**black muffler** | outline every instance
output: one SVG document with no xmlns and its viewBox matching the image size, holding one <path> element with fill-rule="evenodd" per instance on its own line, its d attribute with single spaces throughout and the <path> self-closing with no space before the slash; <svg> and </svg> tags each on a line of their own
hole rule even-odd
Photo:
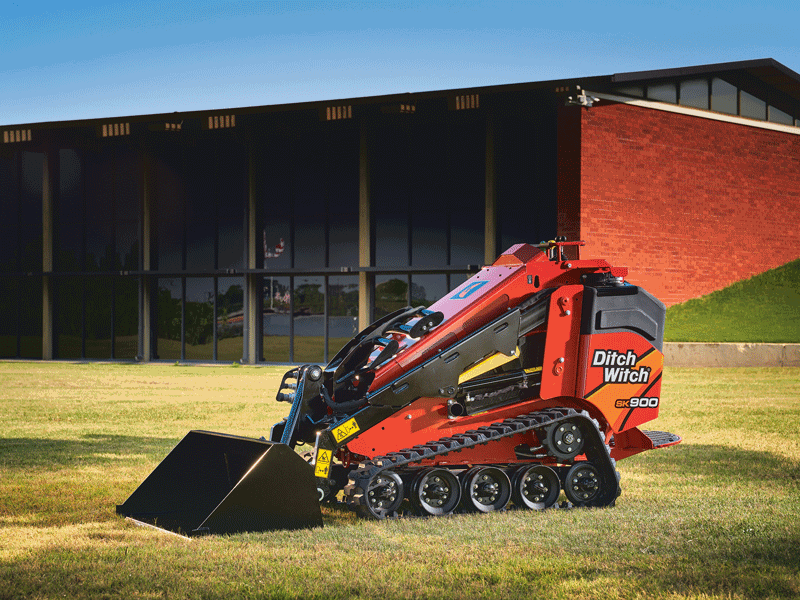
<svg viewBox="0 0 800 600">
<path fill-rule="evenodd" d="M 203 431 L 190 431 L 123 504 L 117 506 L 117 513 L 139 522 L 188 536 L 321 527 L 323 522 L 312 468 L 287 445 L 255 439 Z"/>
</svg>

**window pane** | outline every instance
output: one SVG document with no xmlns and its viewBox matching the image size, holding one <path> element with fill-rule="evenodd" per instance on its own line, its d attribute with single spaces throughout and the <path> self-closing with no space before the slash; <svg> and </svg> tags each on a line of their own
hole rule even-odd
<svg viewBox="0 0 800 600">
<path fill-rule="evenodd" d="M 358 333 L 358 278 L 350 276 L 335 276 L 329 278 L 328 286 L 329 294 L 329 318 L 328 322 L 329 332 L 329 358 L 333 357 L 352 337 Z"/>
<path fill-rule="evenodd" d="M 73 150 L 60 150 L 59 155 L 60 192 L 56 216 L 60 223 L 83 223 L 83 182 L 82 167 L 79 155 Z"/>
<path fill-rule="evenodd" d="M 214 323 L 213 316 L 214 294 L 213 278 L 186 278 L 185 332 L 186 352 L 186 360 L 213 360 L 213 331 Z"/>
<path fill-rule="evenodd" d="M 4 277 L 0 277 L 0 357 L 4 358 L 17 357 L 18 319 L 19 305 L 21 301 L 19 294 L 19 282 L 16 278 Z"/>
<path fill-rule="evenodd" d="M 18 228 L 14 226 L 8 227 L 4 227 L 0 226 L 0 273 L 5 272 L 16 272 L 20 270 L 18 262 Z"/>
<path fill-rule="evenodd" d="M 218 283 L 217 310 L 217 358 L 221 361 L 239 361 L 243 355 L 243 309 L 244 305 L 243 278 L 219 278 Z"/>
<path fill-rule="evenodd" d="M 43 258 L 42 230 L 41 225 L 28 226 L 22 225 L 19 230 L 20 251 L 19 262 L 20 270 L 24 272 L 41 272 L 43 268 L 42 256 Z"/>
<path fill-rule="evenodd" d="M 715 77 L 712 81 L 712 86 L 711 109 L 718 112 L 729 114 L 737 114 L 737 88 L 724 80 Z"/>
<path fill-rule="evenodd" d="M 15 151 L 10 158 L 0 154 L 0 189 L 4 190 L 0 197 L 0 214 L 6 215 L 6 218 L 9 223 L 17 223 L 19 207 L 19 187 L 18 164 L 20 153 Z"/>
<path fill-rule="evenodd" d="M 618 93 L 627 95 L 632 96 L 643 97 L 644 93 L 643 88 L 639 86 L 628 86 L 624 87 L 621 87 L 614 90 Z"/>
<path fill-rule="evenodd" d="M 103 222 L 90 223 L 86 231 L 86 249 L 85 268 L 89 271 L 109 271 L 114 270 L 115 262 L 111 253 L 113 245 L 112 229 L 112 225 L 110 221 L 101 221 Z"/>
<path fill-rule="evenodd" d="M 766 120 L 766 102 L 765 102 L 742 90 L 740 93 L 740 114 L 745 117 L 762 120 Z"/>
<path fill-rule="evenodd" d="M 55 287 L 55 300 L 54 304 L 55 316 L 55 326 L 57 338 L 57 359 L 77 359 L 83 357 L 82 345 L 83 335 L 83 311 L 85 279 L 71 277 L 54 279 Z"/>
<path fill-rule="evenodd" d="M 309 269 L 325 267 L 325 230 L 324 222 L 315 217 L 309 217 L 296 221 L 295 228 L 295 241 L 294 245 L 295 255 L 295 267 Z"/>
<path fill-rule="evenodd" d="M 380 275 L 375 277 L 375 313 L 373 319 L 374 321 L 392 312 L 402 308 L 408 306 L 408 278 L 403 275 Z"/>
<path fill-rule="evenodd" d="M 187 223 L 186 234 L 186 267 L 187 271 L 210 271 L 214 269 L 214 246 L 216 230 L 216 224 L 212 221 L 192 221 Z"/>
<path fill-rule="evenodd" d="M 130 277 L 123 277 L 115 280 L 114 332 L 114 357 L 120 359 L 132 359 L 138 355 L 138 279 Z"/>
<path fill-rule="evenodd" d="M 768 106 L 769 116 L 769 121 L 781 124 L 789 125 L 793 125 L 793 120 L 792 116 L 778 109 L 773 106 Z"/>
<path fill-rule="evenodd" d="M 289 362 L 289 339 L 291 314 L 290 309 L 291 292 L 288 277 L 275 277 L 265 276 L 263 280 L 264 289 L 263 306 L 263 359 L 268 362 Z"/>
<path fill-rule="evenodd" d="M 429 306 L 441 298 L 448 292 L 446 279 L 446 275 L 434 274 L 429 274 L 425 275 L 416 275 L 412 276 L 411 291 L 411 306 Z"/>
<path fill-rule="evenodd" d="M 381 267 L 396 266 L 408 266 L 408 230 L 407 213 L 403 212 L 395 215 L 378 215 L 375 219 L 375 227 L 376 265 Z"/>
<path fill-rule="evenodd" d="M 63 272 L 75 272 L 83 270 L 82 258 L 83 252 L 83 223 L 76 223 L 64 222 L 59 224 L 56 230 L 56 241 L 54 249 L 54 266 L 55 270 Z"/>
<path fill-rule="evenodd" d="M 358 266 L 358 215 L 342 215 L 332 213 L 330 218 L 329 243 L 329 266 L 334 268 L 343 267 L 353 267 Z"/>
<path fill-rule="evenodd" d="M 42 278 L 38 276 L 20 278 L 19 298 L 19 321 L 20 343 L 20 357 L 42 359 L 42 312 L 43 308 L 42 297 Z"/>
<path fill-rule="evenodd" d="M 708 109 L 709 103 L 708 81 L 704 79 L 697 79 L 684 81 L 680 82 L 680 104 L 683 105 L 703 109 Z"/>
<path fill-rule="evenodd" d="M 664 102 L 675 103 L 677 99 L 676 87 L 674 83 L 667 83 L 669 84 L 651 85 L 647 87 L 647 98 Z"/>
<path fill-rule="evenodd" d="M 184 207 L 184 192 L 178 169 L 178 157 L 157 157 L 153 169 L 154 187 L 155 191 L 153 201 L 157 238 L 157 269 L 164 271 L 179 271 L 183 269 Z"/>
<path fill-rule="evenodd" d="M 320 363 L 324 361 L 324 277 L 298 277 L 294 279 L 295 285 L 294 296 L 294 361 L 302 363 Z"/>
<path fill-rule="evenodd" d="M 263 268 L 268 269 L 287 269 L 291 267 L 291 254 L 289 246 L 289 219 L 279 218 L 266 221 L 261 240 L 264 259 L 263 262 Z"/>
<path fill-rule="evenodd" d="M 115 166 L 114 197 L 115 219 L 120 220 L 138 221 L 140 217 L 141 191 L 140 186 L 141 177 L 138 153 L 123 148 L 114 153 Z"/>
<path fill-rule="evenodd" d="M 157 358 L 162 359 L 176 360 L 181 358 L 181 301 L 182 295 L 181 280 L 177 278 L 167 279 L 163 278 L 158 280 L 157 321 Z"/>
<path fill-rule="evenodd" d="M 86 289 L 87 293 L 86 302 L 86 358 L 107 359 L 112 358 L 111 337 L 111 300 L 113 291 L 111 278 L 103 277 L 91 277 L 87 279 Z"/>
<path fill-rule="evenodd" d="M 138 270 L 139 262 L 139 221 L 119 221 L 115 224 L 116 234 L 116 258 L 114 270 L 118 270 L 133 271 Z"/>
<path fill-rule="evenodd" d="M 21 190 L 19 207 L 20 211 L 20 222 L 24 225 L 37 226 L 41 229 L 42 214 L 43 154 L 24 151 L 21 152 L 22 170 Z"/>
</svg>

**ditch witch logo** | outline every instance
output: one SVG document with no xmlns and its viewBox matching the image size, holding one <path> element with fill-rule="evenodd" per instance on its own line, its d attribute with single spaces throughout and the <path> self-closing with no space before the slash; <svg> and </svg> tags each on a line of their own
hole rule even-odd
<svg viewBox="0 0 800 600">
<path fill-rule="evenodd" d="M 632 383 L 637 384 L 648 383 L 651 369 L 648 367 L 643 366 L 637 369 L 634 368 L 638 359 L 637 355 L 630 349 L 624 355 L 614 350 L 601 350 L 599 349 L 594 351 L 591 366 L 596 367 L 604 367 L 604 374 L 603 379 L 604 383 Z"/>
</svg>

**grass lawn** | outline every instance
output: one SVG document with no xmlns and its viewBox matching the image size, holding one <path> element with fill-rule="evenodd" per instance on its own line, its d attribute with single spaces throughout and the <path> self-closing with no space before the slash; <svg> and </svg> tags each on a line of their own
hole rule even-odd
<svg viewBox="0 0 800 600">
<path fill-rule="evenodd" d="M 721 290 L 668 308 L 665 329 L 665 341 L 684 342 L 738 342 L 761 343 L 800 343 L 800 258 L 784 265 L 748 279 L 737 282 Z"/>
<path fill-rule="evenodd" d="M 287 405 L 272 400 L 284 367 L 203 367 L 0 362 L 0 599 L 23 598 L 535 598 L 574 600 L 584 598 L 799 598 L 800 586 L 800 369 L 665 369 L 661 417 L 647 427 L 672 431 L 685 437 L 680 446 L 635 456 L 618 463 L 623 491 L 615 508 L 521 512 L 375 522 L 358 521 L 350 512 L 324 508 L 324 529 L 185 539 L 130 524 L 115 514 L 115 506 L 126 498 L 189 429 L 203 429 L 259 437 L 287 413 Z M 276 482 L 291 495 L 291 482 Z"/>
</svg>

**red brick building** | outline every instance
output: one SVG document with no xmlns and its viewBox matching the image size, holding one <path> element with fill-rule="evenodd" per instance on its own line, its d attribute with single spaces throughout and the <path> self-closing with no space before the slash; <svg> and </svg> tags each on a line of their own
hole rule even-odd
<svg viewBox="0 0 800 600">
<path fill-rule="evenodd" d="M 629 280 L 642 285 L 668 305 L 701 295 L 800 257 L 800 75 L 771 59 L 645 72 L 294 104 L 0 126 L 0 357 L 325 362 L 358 327 L 402 305 L 432 303 L 514 243 L 543 241 L 559 235 L 586 240 L 585 257 L 601 257 L 630 269 Z"/>
</svg>

